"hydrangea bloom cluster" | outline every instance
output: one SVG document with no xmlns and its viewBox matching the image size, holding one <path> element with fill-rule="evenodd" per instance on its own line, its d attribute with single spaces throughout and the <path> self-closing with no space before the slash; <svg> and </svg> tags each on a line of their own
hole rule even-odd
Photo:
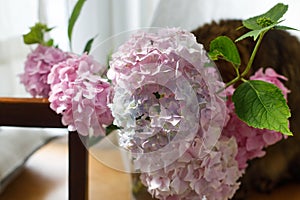
<svg viewBox="0 0 300 200">
<path fill-rule="evenodd" d="M 219 199 L 220 195 L 225 199 L 233 195 L 238 186 L 237 181 L 241 173 L 235 160 L 237 146 L 234 138 L 219 138 L 226 116 L 226 104 L 215 92 L 225 85 L 220 81 L 216 70 L 208 58 L 202 45 L 198 44 L 192 34 L 180 29 L 163 29 L 155 33 L 149 33 L 141 32 L 134 35 L 113 54 L 108 75 L 113 81 L 115 92 L 111 107 L 114 118 L 114 124 L 122 128 L 120 141 L 122 146 L 130 150 L 134 158 L 134 165 L 137 170 L 143 172 L 143 182 L 148 188 L 150 193 L 161 199 L 176 199 L 187 196 L 191 199 L 208 196 L 212 199 Z M 220 192 L 211 192 L 216 190 Z"/>
<path fill-rule="evenodd" d="M 191 33 L 174 27 L 173 29 L 161 29 L 156 32 L 137 32 L 114 53 L 110 62 L 110 68 L 107 74 L 112 83 L 101 77 L 106 68 L 94 60 L 91 56 L 84 54 L 80 56 L 69 53 L 65 53 L 58 49 L 39 45 L 28 57 L 25 67 L 25 73 L 21 75 L 21 81 L 33 96 L 49 97 L 50 107 L 57 113 L 62 115 L 62 122 L 72 131 L 76 130 L 82 135 L 105 135 L 105 126 L 114 124 L 120 128 L 120 145 L 131 151 L 135 170 L 142 173 L 140 179 L 154 197 L 166 200 L 178 200 L 183 199 L 196 200 L 200 199 L 219 200 L 232 198 L 239 185 L 239 180 L 247 166 L 247 162 L 253 158 L 262 157 L 265 153 L 264 148 L 277 142 L 283 138 L 282 134 L 274 131 L 257 129 L 249 126 L 238 118 L 234 111 L 234 105 L 231 99 L 234 91 L 233 87 L 226 88 L 225 93 L 215 91 L 222 91 L 224 85 L 214 65 L 208 58 L 202 45 L 197 43 L 195 38 Z M 260 80 L 272 83 L 279 87 L 286 99 L 289 91 L 280 80 L 286 80 L 286 78 L 277 74 L 273 69 L 266 69 L 265 74 L 261 68 L 249 79 Z M 229 98 L 225 103 L 225 95 Z"/>
<path fill-rule="evenodd" d="M 245 169 L 247 166 L 247 161 L 251 160 L 251 159 L 264 156 L 265 154 L 264 148 L 270 145 L 274 144 L 283 138 L 282 133 L 264 129 L 260 129 L 254 128 L 249 126 L 238 118 L 234 111 L 234 103 L 230 100 L 234 90 L 233 86 L 226 89 L 228 98 L 227 106 L 230 118 L 227 124 L 224 128 L 222 134 L 229 137 L 233 136 L 236 138 L 238 145 L 238 153 L 236 158 L 239 164 L 240 169 Z M 268 82 L 276 85 L 282 92 L 286 99 L 289 91 L 283 84 L 279 79 L 286 80 L 285 77 L 278 74 L 271 68 L 267 68 L 264 73 L 261 67 L 254 75 L 249 78 L 252 80 L 260 80 Z"/>
<path fill-rule="evenodd" d="M 110 110 L 107 106 L 111 99 L 112 89 L 109 83 L 104 79 L 102 79 L 100 75 L 105 68 L 95 61 L 91 56 L 85 54 L 81 56 L 72 55 L 72 57 L 63 62 L 59 63 L 52 68 L 48 78 L 48 82 L 51 86 L 51 90 L 49 100 L 51 102 L 50 107 L 59 114 L 62 114 L 62 121 L 64 125 L 68 125 L 69 130 L 73 131 L 77 130 L 81 135 L 88 135 L 91 130 L 93 135 L 105 134 L 103 126 L 111 124 L 113 119 Z"/>
<path fill-rule="evenodd" d="M 239 186 L 238 180 L 243 172 L 239 170 L 237 161 L 235 159 L 237 152 L 237 144 L 234 138 L 221 137 L 216 144 L 214 148 L 209 151 L 202 150 L 202 144 L 203 140 L 196 136 L 192 144 L 183 156 L 170 165 L 162 169 L 149 173 L 142 173 L 141 178 L 142 183 L 146 185 L 150 193 L 155 197 L 159 199 L 170 200 L 179 200 L 183 199 L 194 200 L 202 199 L 217 200 L 225 200 L 232 197 Z"/>
<path fill-rule="evenodd" d="M 211 91 L 216 91 L 223 86 L 222 82 L 218 80 L 218 75 L 210 62 L 202 46 L 198 44 L 192 34 L 179 29 L 164 29 L 154 33 L 149 33 L 141 32 L 134 35 L 112 55 L 111 67 L 108 73 L 109 78 L 113 80 L 115 91 L 114 102 L 112 105 L 112 109 L 115 119 L 114 123 L 118 126 L 123 128 L 124 137 L 128 144 L 137 141 L 133 138 L 138 131 L 147 139 L 160 132 L 160 135 L 166 135 L 169 137 L 174 134 L 172 129 L 181 130 L 181 132 L 189 132 L 201 130 L 204 138 L 209 136 L 203 129 L 207 129 L 212 118 L 219 119 L 221 123 L 223 118 L 220 113 L 223 109 L 222 101 L 215 96 L 210 96 Z M 198 129 L 199 119 L 200 118 L 202 129 Z M 203 109 L 198 109 L 200 104 Z M 219 101 L 219 104 L 212 104 Z M 138 141 L 144 144 L 145 141 Z M 217 124 L 217 120 L 213 121 Z"/>
<path fill-rule="evenodd" d="M 50 88 L 49 84 L 47 82 L 47 78 L 53 65 L 65 60 L 69 57 L 68 53 L 64 52 L 57 48 L 38 45 L 37 48 L 32 51 L 27 57 L 25 64 L 25 69 L 24 73 L 20 75 L 20 82 L 24 85 L 26 90 L 34 97 L 43 97 L 47 98 L 49 96 Z"/>
</svg>

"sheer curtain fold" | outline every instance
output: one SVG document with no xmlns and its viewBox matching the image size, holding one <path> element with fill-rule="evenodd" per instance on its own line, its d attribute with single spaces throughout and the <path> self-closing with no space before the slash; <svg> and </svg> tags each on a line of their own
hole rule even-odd
<svg viewBox="0 0 300 200">
<path fill-rule="evenodd" d="M 98 44 L 110 37 L 120 33 L 126 31 L 137 29 L 143 27 L 149 27 L 154 10 L 159 0 L 115 0 L 91 0 L 86 2 L 80 16 L 79 20 L 74 29 L 74 33 L 73 44 L 75 52 L 81 52 L 87 40 L 95 36 L 97 36 L 94 44 Z"/>
<path fill-rule="evenodd" d="M 18 74 L 23 71 L 23 66 L 26 56 L 29 51 L 28 47 L 23 44 L 22 35 L 27 31 L 29 26 L 33 25 L 37 21 L 38 17 L 37 9 L 38 7 L 38 0 L 21 0 L 23 1 L 15 0 L 0 0 L 0 25 L 1 29 L 0 34 L 0 96 L 27 96 L 25 90 L 21 87 L 19 83 Z"/>
<path fill-rule="evenodd" d="M 233 18 L 246 18 L 266 11 L 278 2 L 274 0 L 263 1 L 259 0 L 244 1 L 228 0 L 150 0 L 88 0 L 85 4 L 78 20 L 74 28 L 72 45 L 74 53 L 82 53 L 85 44 L 91 37 L 96 37 L 94 44 L 99 44 L 106 39 L 122 32 L 150 26 L 159 27 L 168 27 L 179 26 L 188 30 L 194 29 L 213 20 Z M 0 96 L 26 96 L 27 94 L 19 83 L 17 75 L 23 71 L 23 65 L 30 48 L 23 44 L 21 35 L 27 32 L 29 27 L 38 21 L 47 23 L 49 27 L 55 27 L 51 33 L 51 35 L 60 48 L 66 51 L 70 50 L 68 42 L 67 33 L 68 16 L 70 16 L 71 11 L 77 0 L 0 0 L 0 25 L 1 29 L 0 36 Z M 299 12 L 300 6 L 300 1 L 296 0 L 284 0 L 280 1 L 289 5 L 289 9 L 285 17 L 285 24 L 293 27 L 300 28 Z M 300 32 L 290 32 L 300 37 Z"/>
<path fill-rule="evenodd" d="M 212 20 L 217 21 L 221 19 L 245 19 L 257 15 L 264 13 L 276 4 L 279 3 L 277 0 L 270 0 L 266 1 L 256 0 L 247 0 L 243 1 L 229 0 L 209 0 L 211 1 L 203 0 L 161 0 L 158 5 L 153 18 L 152 22 L 152 26 L 163 27 L 167 26 L 171 27 L 175 26 L 179 26 L 188 30 L 192 30 L 206 23 L 210 23 Z M 287 20 L 283 21 L 285 25 L 293 27 L 300 28 L 300 16 L 299 12 L 300 8 L 300 1 L 296 0 L 281 0 L 280 2 L 290 5 L 288 11 L 283 18 Z M 300 37 L 300 32 L 292 31 L 291 33 L 299 37 Z"/>
<path fill-rule="evenodd" d="M 23 85 L 19 84 L 19 80 L 18 75 L 24 71 L 24 64 L 27 54 L 31 48 L 23 44 L 22 38 L 22 34 L 28 32 L 29 28 L 39 21 L 45 23 L 50 27 L 54 27 L 50 35 L 62 50 L 70 51 L 67 34 L 68 16 L 69 18 L 71 11 L 77 0 L 8 0 L 0 0 L 0 25 L 1 29 L 0 34 L 0 96 L 29 96 L 25 91 Z M 89 39 L 96 36 L 95 45 L 112 36 L 121 32 L 138 28 L 148 26 L 155 6 L 159 0 L 88 0 L 85 4 L 78 20 L 74 27 L 72 44 L 73 48 L 72 51 L 76 53 L 82 53 L 84 46 Z"/>
</svg>

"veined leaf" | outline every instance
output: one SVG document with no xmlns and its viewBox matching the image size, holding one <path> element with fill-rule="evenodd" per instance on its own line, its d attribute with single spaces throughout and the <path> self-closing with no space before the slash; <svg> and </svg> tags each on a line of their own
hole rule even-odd
<svg viewBox="0 0 300 200">
<path fill-rule="evenodd" d="M 250 126 L 257 128 L 264 129 L 275 130 L 287 135 L 292 135 L 292 134 L 288 127 L 288 119 L 291 115 L 290 111 L 280 89 L 273 84 L 258 80 L 250 80 L 240 85 L 235 91 L 232 97 L 235 107 L 235 111 L 239 118 Z"/>
<path fill-rule="evenodd" d="M 243 21 L 243 25 L 247 28 L 251 30 L 258 30 L 278 22 L 286 12 L 288 9 L 288 5 L 282 4 L 283 3 L 278 3 L 268 11 L 265 13 L 261 15 L 253 17 Z"/>
<path fill-rule="evenodd" d="M 75 5 L 70 18 L 69 17 L 68 32 L 68 36 L 70 44 L 71 46 L 72 39 L 72 35 L 74 26 L 79 16 L 83 6 L 86 1 L 87 0 L 78 0 L 76 4 Z"/>
<path fill-rule="evenodd" d="M 218 60 L 220 57 L 225 60 L 232 63 L 236 66 L 239 66 L 241 63 L 240 56 L 237 48 L 233 41 L 228 37 L 226 36 L 220 36 L 210 42 L 210 52 L 208 53 L 209 57 L 213 60 Z"/>
</svg>

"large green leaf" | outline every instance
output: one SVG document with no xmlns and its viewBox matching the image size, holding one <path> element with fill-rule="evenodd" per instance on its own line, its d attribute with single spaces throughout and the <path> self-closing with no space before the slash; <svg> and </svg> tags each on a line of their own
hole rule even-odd
<svg viewBox="0 0 300 200">
<path fill-rule="evenodd" d="M 283 3 L 278 3 L 268 11 L 265 13 L 261 15 L 253 17 L 243 21 L 243 25 L 247 28 L 251 30 L 258 30 L 270 25 L 278 22 L 286 12 L 288 9 L 288 5 L 282 4 Z"/>
<path fill-rule="evenodd" d="M 235 91 L 232 97 L 235 106 L 235 110 L 238 117 L 249 125 L 256 128 L 273 130 L 278 131 L 284 134 L 289 135 L 293 135 L 289 129 L 288 118 L 291 116 L 290 111 L 280 89 L 273 84 L 258 80 L 250 80 L 240 85 Z"/>
<path fill-rule="evenodd" d="M 68 36 L 70 44 L 71 46 L 72 39 L 72 35 L 74 26 L 79 16 L 83 6 L 86 1 L 87 0 L 78 0 L 74 7 L 71 15 L 69 19 L 68 30 Z"/>
<path fill-rule="evenodd" d="M 220 58 L 232 63 L 236 66 L 239 66 L 241 63 L 240 56 L 237 48 L 233 41 L 228 37 L 226 36 L 220 36 L 210 42 L 210 50 L 208 54 L 211 59 L 213 60 L 217 60 Z"/>
</svg>

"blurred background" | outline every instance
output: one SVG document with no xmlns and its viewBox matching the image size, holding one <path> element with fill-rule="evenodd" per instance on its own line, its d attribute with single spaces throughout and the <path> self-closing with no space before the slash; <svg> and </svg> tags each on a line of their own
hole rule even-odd
<svg viewBox="0 0 300 200">
<path fill-rule="evenodd" d="M 263 13 L 280 1 L 274 0 L 258 0 L 145 0 L 87 0 L 73 31 L 73 52 L 82 53 L 85 43 L 91 38 L 96 36 L 94 46 L 117 34 L 127 31 L 150 27 L 180 27 L 191 31 L 205 23 L 209 23 L 213 20 L 217 21 L 221 19 L 243 19 Z M 68 19 L 77 0 L 0 0 L 0 97 L 26 97 L 30 96 L 19 82 L 18 74 L 22 73 L 24 69 L 24 64 L 27 55 L 33 47 L 24 45 L 22 35 L 29 32 L 29 28 L 37 22 L 45 23 L 50 27 L 54 27 L 49 36 L 63 51 L 70 51 L 67 34 Z M 13 197 L 5 200 L 15 199 L 16 189 L 28 185 L 29 180 L 39 186 L 41 182 L 46 182 L 61 198 L 60 193 L 65 197 L 67 188 L 66 172 L 61 170 L 67 167 L 67 141 L 64 137 L 62 142 L 55 143 L 43 150 L 34 157 L 28 165 L 33 171 L 23 173 L 24 178 L 11 187 L 6 194 Z M 94 199 L 99 199 L 99 195 L 108 193 L 114 197 L 104 199 L 125 199 L 122 194 L 129 194 L 129 188 L 120 188 L 126 190 L 117 198 L 114 190 L 109 190 L 105 187 L 98 188 L 98 183 L 110 181 L 108 185 L 130 182 L 128 178 L 102 165 L 94 159 L 93 164 L 92 177 L 94 177 L 91 184 L 90 191 L 97 191 Z M 289 5 L 289 10 L 284 17 L 286 25 L 300 29 L 300 0 L 281 0 L 281 2 Z M 277 190 L 273 196 L 283 199 L 287 193 L 286 190 Z M 291 190 L 290 196 L 295 196 L 295 200 L 300 198 L 295 193 L 300 191 L 298 186 L 294 188 L 289 186 Z M 19 135 L 24 134 L 24 130 L 15 133 L 15 139 L 24 140 Z M 57 171 L 47 163 L 54 161 Z M 300 38 L 300 31 L 290 32 Z M 62 199 L 53 197 L 51 192 L 49 199 Z M 252 199 L 268 199 L 264 196 Z M 33 188 L 35 193 L 42 188 Z M 8 144 L 9 142 L 2 140 L 3 144 Z M 11 146 L 18 146 L 13 141 Z M 45 133 L 40 133 L 42 138 Z M 37 138 L 35 134 L 32 138 Z M 29 141 L 30 146 L 33 141 Z M 40 173 L 31 173 L 36 171 Z"/>
<path fill-rule="evenodd" d="M 134 0 L 87 0 L 73 31 L 73 52 L 77 53 L 81 53 L 87 40 L 96 36 L 95 45 L 112 36 L 119 33 L 144 27 L 167 27 L 179 26 L 188 30 L 192 30 L 200 26 L 213 20 L 238 18 L 242 19 L 259 14 L 266 11 L 278 2 L 274 0 L 263 1 L 259 0 L 243 0 L 239 1 L 233 0 L 212 0 L 208 1 L 202 0 Z M 27 54 L 30 50 L 30 46 L 23 45 L 22 34 L 29 32 L 29 27 L 34 25 L 37 22 L 47 23 L 48 27 L 55 27 L 50 35 L 62 50 L 68 51 L 67 26 L 69 16 L 77 0 L 0 0 L 0 96 L 24 97 L 29 96 L 25 91 L 23 86 L 19 84 L 18 74 L 23 73 L 24 63 Z M 282 0 L 281 2 L 289 5 L 289 9 L 285 17 L 285 24 L 293 27 L 300 28 L 300 1 L 296 0 Z M 291 33 L 299 36 L 300 33 L 294 31 Z"/>
</svg>

